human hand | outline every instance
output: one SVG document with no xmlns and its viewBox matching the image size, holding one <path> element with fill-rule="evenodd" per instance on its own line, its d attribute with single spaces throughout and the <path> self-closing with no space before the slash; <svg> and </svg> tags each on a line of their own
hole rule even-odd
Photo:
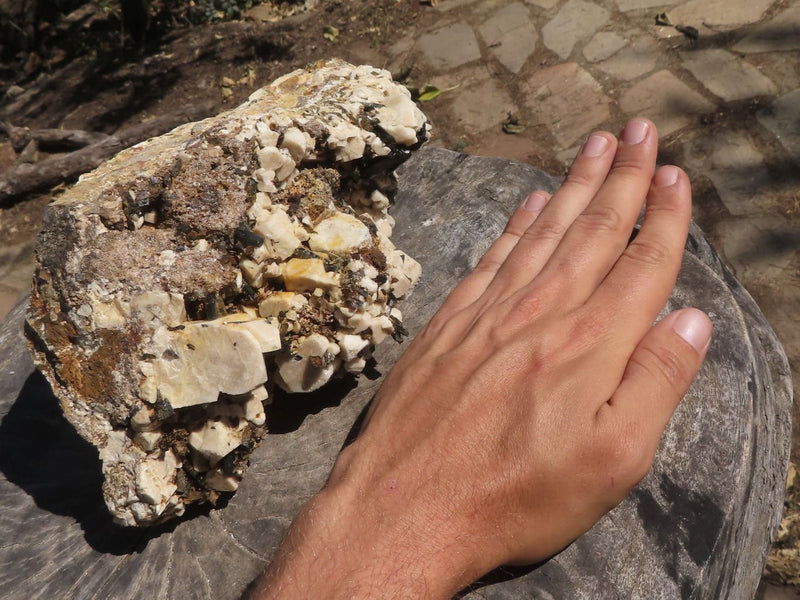
<svg viewBox="0 0 800 600">
<path fill-rule="evenodd" d="M 647 473 L 666 422 L 698 371 L 710 341 L 711 323 L 702 312 L 687 308 L 652 325 L 676 281 L 691 214 L 689 181 L 676 166 L 655 170 L 657 135 L 652 123 L 636 119 L 627 125 L 619 142 L 608 133 L 593 134 L 584 145 L 560 190 L 550 199 L 542 192 L 531 194 L 473 272 L 455 290 L 388 375 L 376 397 L 360 437 L 340 454 L 327 485 L 301 512 L 257 594 L 269 598 L 445 598 L 499 564 L 539 561 L 553 554 L 588 529 Z M 646 196 L 647 208 L 641 231 L 629 245 L 629 237 Z"/>
</svg>

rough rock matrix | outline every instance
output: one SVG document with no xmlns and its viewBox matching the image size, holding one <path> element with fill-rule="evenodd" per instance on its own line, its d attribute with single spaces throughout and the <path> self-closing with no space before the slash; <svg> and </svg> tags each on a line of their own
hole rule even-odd
<svg viewBox="0 0 800 600">
<path fill-rule="evenodd" d="M 81 435 L 98 448 L 103 465 L 105 501 L 115 520 L 124 525 L 149 525 L 180 515 L 191 502 L 216 501 L 220 492 L 236 491 L 247 467 L 249 455 L 265 435 L 265 412 L 273 383 L 292 393 L 316 390 L 337 373 L 360 373 L 376 342 L 404 334 L 395 300 L 407 295 L 420 275 L 420 265 L 390 243 L 393 220 L 387 213 L 393 188 L 392 170 L 428 137 L 428 125 L 404 88 L 392 82 L 387 71 L 332 60 L 289 74 L 253 94 L 244 105 L 213 118 L 186 125 L 124 151 L 87 176 L 48 207 L 37 248 L 37 263 L 27 329 L 37 364 L 49 379 L 66 415 Z"/>
</svg>

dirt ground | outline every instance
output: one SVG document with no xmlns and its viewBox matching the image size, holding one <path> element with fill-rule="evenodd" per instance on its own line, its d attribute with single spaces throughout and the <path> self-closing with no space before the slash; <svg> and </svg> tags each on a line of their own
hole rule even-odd
<svg viewBox="0 0 800 600">
<path fill-rule="evenodd" d="M 216 20 L 195 24 L 185 15 L 195 2 L 179 5 L 153 5 L 158 14 L 148 36 L 138 44 L 124 31 L 119 2 L 94 0 L 67 14 L 38 25 L 37 43 L 0 61 L 0 120 L 18 127 L 76 129 L 109 134 L 163 115 L 182 112 L 188 107 L 201 107 L 205 117 L 238 105 L 255 89 L 285 73 L 317 60 L 337 56 L 352 62 L 390 68 L 396 78 L 415 88 L 428 82 L 424 65 L 388 65 L 381 50 L 396 43 L 425 16 L 430 4 L 413 0 L 374 0 L 368 3 L 327 0 L 306 3 L 314 8 L 295 12 L 298 2 L 274 6 L 260 5 L 235 20 Z M 485 154 L 512 155 L 553 173 L 563 173 L 564 163 L 554 158 L 552 152 L 534 142 L 500 134 L 490 140 L 480 140 L 476 132 L 465 130 L 432 102 L 424 107 L 435 123 L 439 146 Z M 50 191 L 0 206 L 0 247 L 24 244 L 36 234 L 44 208 L 53 195 Z M 796 548 L 800 537 L 800 484 L 792 485 L 786 503 L 791 518 L 784 521 L 775 550 Z M 777 552 L 770 560 L 768 571 L 776 582 L 800 585 L 800 576 L 786 575 L 798 566 L 796 553 L 784 556 Z M 695 195 L 710 198 L 698 219 L 701 225 L 715 221 L 713 191 L 708 182 L 698 181 Z M 735 115 L 722 115 L 707 124 L 710 133 L 725 127 Z M 762 290 L 751 290 L 759 302 L 769 302 L 769 284 Z M 12 166 L 8 155 L 0 151 L 0 171 Z M 793 456 L 800 457 L 800 436 L 796 427 Z M 39 149 L 38 160 L 54 156 Z M 661 152 L 667 158 L 670 152 L 669 144 Z M 800 212 L 800 199 L 796 199 L 795 210 Z M 0 150 L 6 141 L 0 132 Z"/>
</svg>

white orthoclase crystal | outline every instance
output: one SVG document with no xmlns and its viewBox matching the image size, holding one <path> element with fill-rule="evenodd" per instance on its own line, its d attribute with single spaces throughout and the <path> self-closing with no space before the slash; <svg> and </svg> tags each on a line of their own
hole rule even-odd
<svg viewBox="0 0 800 600">
<path fill-rule="evenodd" d="M 388 168 L 427 139 L 430 127 L 405 88 L 392 82 L 388 71 L 334 60 L 286 75 L 252 94 L 246 103 L 219 116 L 186 125 L 128 149 L 87 175 L 49 205 L 37 248 L 37 264 L 27 328 L 37 363 L 55 390 L 66 415 L 81 435 L 97 447 L 103 462 L 105 501 L 116 521 L 125 525 L 150 525 L 181 515 L 190 502 L 215 502 L 221 492 L 235 492 L 247 468 L 250 453 L 265 438 L 274 385 L 290 393 L 315 391 L 335 376 L 363 371 L 376 344 L 389 335 L 400 338 L 404 331 L 395 301 L 408 295 L 420 276 L 420 265 L 390 242 L 394 219 L 388 214 L 394 183 Z"/>
</svg>

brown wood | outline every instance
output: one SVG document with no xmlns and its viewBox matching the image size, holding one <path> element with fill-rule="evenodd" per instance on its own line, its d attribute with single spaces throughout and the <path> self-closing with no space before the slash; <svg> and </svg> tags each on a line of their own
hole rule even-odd
<svg viewBox="0 0 800 600">
<path fill-rule="evenodd" d="M 188 107 L 183 111 L 154 118 L 139 124 L 128 127 L 63 156 L 55 157 L 31 164 L 24 163 L 15 166 L 0 174 L 0 206 L 29 194 L 48 190 L 59 184 L 72 181 L 82 174 L 90 171 L 115 154 L 128 147 L 155 136 L 163 134 L 177 126 L 197 119 L 207 115 L 211 108 L 210 104 Z"/>
<path fill-rule="evenodd" d="M 77 130 L 47 129 L 33 129 L 26 127 L 18 127 L 6 122 L 0 122 L 0 129 L 5 132 L 15 149 L 19 150 L 33 141 L 37 142 L 41 149 L 50 151 L 71 150 L 80 148 L 97 143 L 109 137 L 107 134 Z"/>
<path fill-rule="evenodd" d="M 669 302 L 669 309 L 692 305 L 710 312 L 715 323 L 715 337 L 702 372 L 674 416 L 662 440 L 652 471 L 619 507 L 559 555 L 536 568 L 499 570 L 463 594 L 466 598 L 517 599 L 744 599 L 754 597 L 770 536 L 780 516 L 789 449 L 791 391 L 788 365 L 776 338 L 753 301 L 722 264 L 700 231 L 693 226 L 678 283 Z M 299 507 L 323 484 L 332 463 L 356 419 L 381 381 L 362 378 L 354 389 L 344 383 L 307 397 L 281 398 L 268 408 L 271 433 L 256 452 L 243 485 L 227 504 L 154 530 L 127 530 L 113 525 L 102 504 L 97 454 L 67 425 L 43 378 L 33 372 L 22 334 L 23 307 L 19 306 L 0 327 L 0 588 L 5 599 L 56 598 L 236 598 L 265 566 Z M 554 189 L 558 182 L 530 166 L 506 160 L 469 157 L 440 149 L 422 150 L 401 169 L 394 242 L 423 263 L 423 280 L 401 308 L 412 335 L 426 322 L 454 284 L 467 272 L 502 228 L 510 212 L 532 188 Z M 404 348 L 389 341 L 378 348 L 379 372 L 385 372 Z"/>
</svg>

